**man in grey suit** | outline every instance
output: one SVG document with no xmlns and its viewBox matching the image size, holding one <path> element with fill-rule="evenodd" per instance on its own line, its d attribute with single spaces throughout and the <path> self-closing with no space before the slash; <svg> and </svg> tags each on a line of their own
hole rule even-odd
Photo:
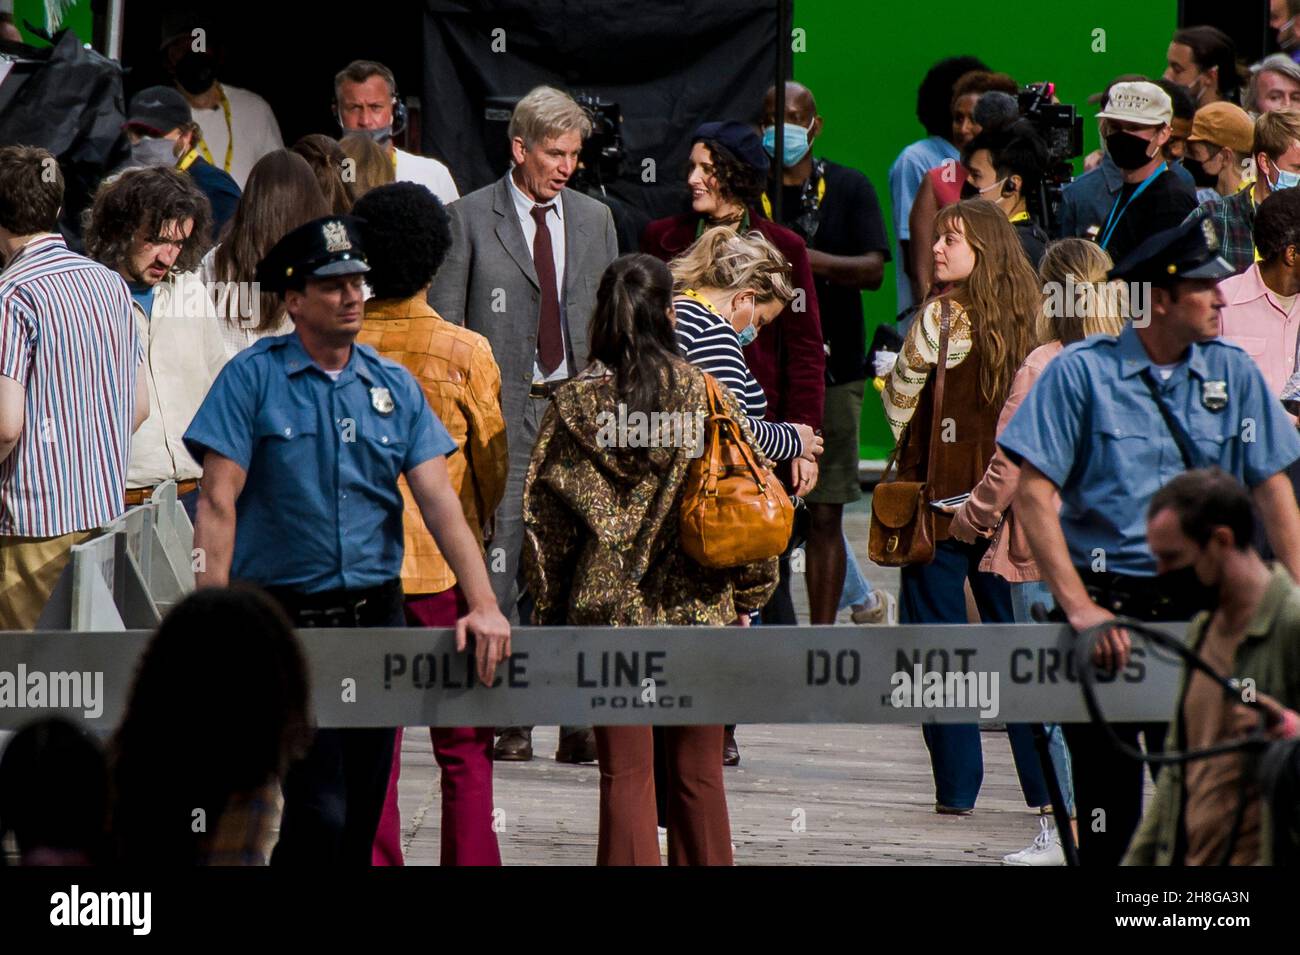
<svg viewBox="0 0 1300 955">
<path fill-rule="evenodd" d="M 588 360 L 588 326 L 602 272 L 617 255 L 615 224 L 606 205 L 566 187 L 592 125 L 587 114 L 570 96 L 552 87 L 537 87 L 519 101 L 508 128 L 514 166 L 501 180 L 458 199 L 448 207 L 453 239 L 451 249 L 430 290 L 430 302 L 442 317 L 486 336 L 501 371 L 501 402 L 509 448 L 509 470 L 505 494 L 494 520 L 488 563 L 500 609 L 514 622 L 528 623 L 530 602 L 520 591 L 519 568 L 523 534 L 522 493 L 532 449 L 552 391 L 584 368 Z M 594 739 L 589 728 L 562 727 L 556 761 L 585 763 L 596 759 Z M 503 730 L 495 749 L 496 759 L 525 760 L 532 758 L 531 727 L 513 727 Z"/>
</svg>

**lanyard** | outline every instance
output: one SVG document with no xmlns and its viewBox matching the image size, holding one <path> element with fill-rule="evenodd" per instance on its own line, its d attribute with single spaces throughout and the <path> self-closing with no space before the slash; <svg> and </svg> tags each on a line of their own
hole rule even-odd
<svg viewBox="0 0 1300 955">
<path fill-rule="evenodd" d="M 1124 204 L 1122 208 L 1119 207 L 1119 196 L 1116 200 L 1108 217 L 1099 242 L 1101 248 L 1106 249 L 1113 232 L 1129 205 L 1162 173 L 1167 169 L 1167 162 L 1163 162 L 1152 173 L 1148 175 Z"/>
<path fill-rule="evenodd" d="M 817 207 L 821 205 L 824 200 L 826 189 L 825 179 L 824 176 L 817 179 L 816 193 Z M 769 219 L 772 218 L 772 205 L 768 196 L 765 191 L 761 196 L 761 202 L 764 213 Z"/>
<path fill-rule="evenodd" d="M 228 133 L 228 141 L 223 170 L 230 173 L 233 155 L 233 133 L 230 102 L 222 88 L 220 100 Z M 205 141 L 200 137 L 199 147 L 205 159 L 210 163 L 215 162 Z"/>
<path fill-rule="evenodd" d="M 713 304 L 693 289 L 691 288 L 684 288 L 681 292 L 682 295 L 695 301 L 714 315 L 720 318 L 724 318 Z"/>
<path fill-rule="evenodd" d="M 182 171 L 188 171 L 189 167 L 199 158 L 199 149 L 193 148 L 177 163 L 177 168 Z"/>
</svg>

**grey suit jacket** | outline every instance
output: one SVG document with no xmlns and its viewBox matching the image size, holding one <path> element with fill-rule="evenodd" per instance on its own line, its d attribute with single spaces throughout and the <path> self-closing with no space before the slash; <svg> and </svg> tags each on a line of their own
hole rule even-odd
<svg viewBox="0 0 1300 955">
<path fill-rule="evenodd" d="M 520 226 L 506 177 L 461 198 L 448 206 L 453 245 L 432 284 L 428 300 L 443 318 L 486 336 L 501 372 L 502 391 L 501 402 L 510 446 L 517 447 L 535 436 L 521 434 L 524 408 L 533 376 L 540 305 L 540 288 L 531 253 Z M 576 375 L 588 362 L 588 326 L 602 272 L 617 255 L 616 229 L 608 207 L 567 187 L 561 194 L 564 214 L 566 259 L 561 307 L 568 331 L 570 372 Z"/>
</svg>

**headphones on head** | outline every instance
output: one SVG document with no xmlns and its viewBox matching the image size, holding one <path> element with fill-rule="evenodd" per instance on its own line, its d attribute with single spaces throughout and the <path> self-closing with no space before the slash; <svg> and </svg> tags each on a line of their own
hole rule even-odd
<svg viewBox="0 0 1300 955">
<path fill-rule="evenodd" d="M 391 103 L 392 109 L 392 128 L 391 135 L 395 137 L 405 130 L 408 119 L 408 109 L 399 94 L 395 78 L 390 71 L 385 74 L 374 74 L 381 75 L 388 83 L 392 91 Z M 331 110 L 343 133 L 350 132 L 343 125 L 339 112 L 337 96 L 331 105 Z"/>
</svg>

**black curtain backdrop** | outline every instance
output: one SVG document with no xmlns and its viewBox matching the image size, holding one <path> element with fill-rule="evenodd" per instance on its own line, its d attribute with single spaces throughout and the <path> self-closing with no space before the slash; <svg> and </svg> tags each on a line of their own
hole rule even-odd
<svg viewBox="0 0 1300 955">
<path fill-rule="evenodd" d="M 597 96 L 621 106 L 625 160 L 618 181 L 606 184 L 609 191 L 655 218 L 682 210 L 687 195 L 684 178 L 692 131 L 703 121 L 733 119 L 758 122 L 763 95 L 775 76 L 776 0 L 699 0 L 656 3 L 598 0 L 425 0 L 422 151 L 447 161 L 463 193 L 488 184 L 506 172 L 499 160 L 505 125 L 485 118 L 485 104 L 492 97 L 517 97 L 542 84 Z M 644 159 L 654 160 L 654 181 L 643 182 Z"/>
</svg>

